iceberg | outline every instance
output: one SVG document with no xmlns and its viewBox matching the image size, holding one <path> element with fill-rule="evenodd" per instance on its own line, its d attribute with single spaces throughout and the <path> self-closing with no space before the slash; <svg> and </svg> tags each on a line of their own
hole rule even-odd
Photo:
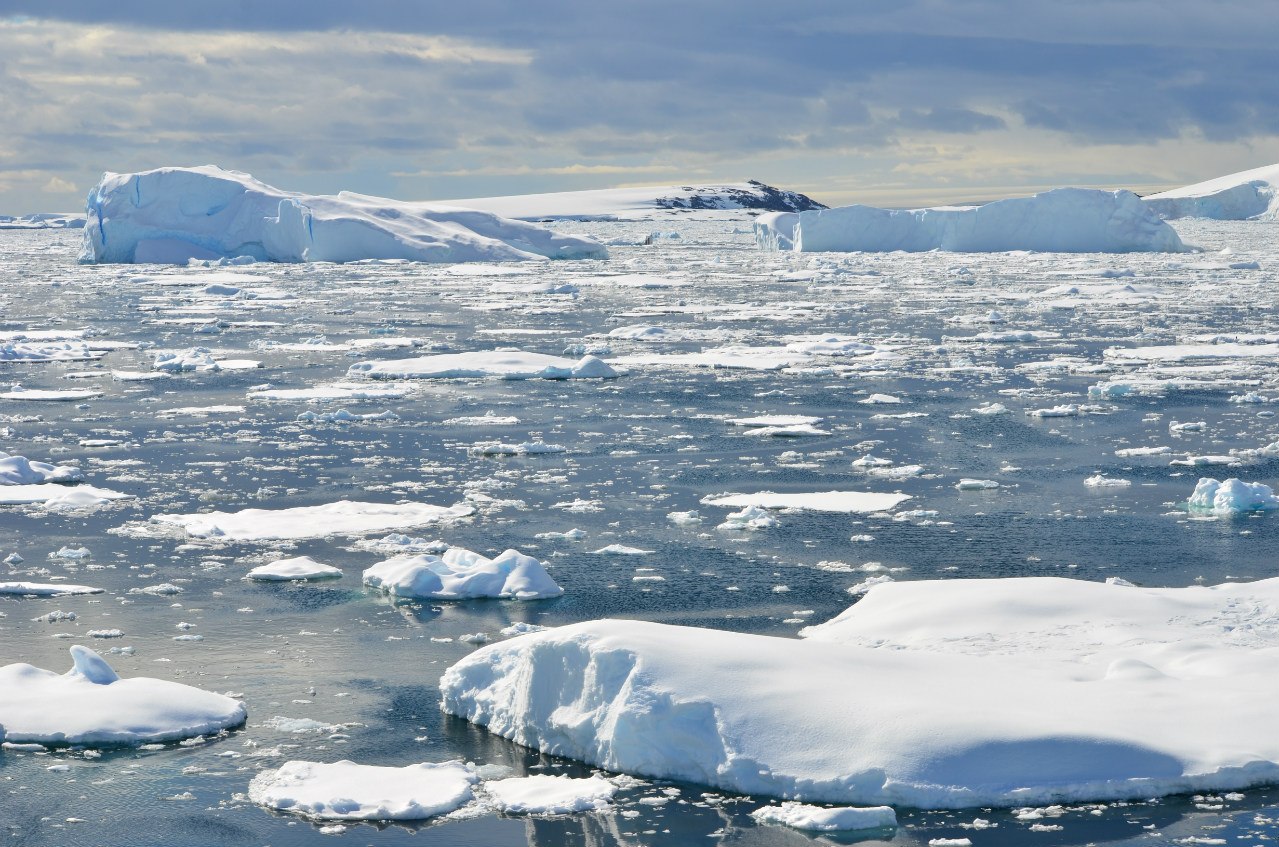
<svg viewBox="0 0 1279 847">
<path fill-rule="evenodd" d="M 274 262 L 348 262 L 372 259 L 392 259 L 440 263 L 448 262 L 607 258 L 607 250 L 593 239 L 557 233 L 536 225 L 502 218 L 489 212 L 426 203 L 398 201 L 345 192 L 333 196 L 304 194 L 276 189 L 246 174 L 210 166 L 186 168 L 168 167 L 137 173 L 107 173 L 89 195 L 80 261 L 84 263 L 182 263 L 242 257 Z"/>
<path fill-rule="evenodd" d="M 1279 692 L 1272 665 L 1279 650 L 1279 578 L 1209 587 L 1151 588 L 1050 577 L 883 582 L 833 621 L 806 629 L 802 640 L 638 621 L 596 620 L 528 634 L 481 648 L 452 666 L 441 679 L 442 708 L 519 744 L 614 771 L 695 782 L 730 791 L 814 803 L 955 808 L 1143 798 L 1166 794 L 1240 789 L 1279 780 L 1279 745 L 1269 704 Z"/>
<path fill-rule="evenodd" d="M 1167 219 L 1194 217 L 1230 220 L 1263 219 L 1272 220 L 1279 218 L 1279 199 L 1276 195 L 1276 186 L 1279 182 L 1279 164 L 1273 164 L 1146 196 L 1143 201 L 1160 217 Z"/>
<path fill-rule="evenodd" d="M 341 578 L 344 573 L 338 568 L 318 562 L 308 556 L 302 556 L 273 561 L 250 570 L 242 579 L 248 580 L 274 582 L 332 579 Z"/>
<path fill-rule="evenodd" d="M 534 558 L 509 549 L 493 559 L 455 546 L 440 555 L 428 554 L 395 557 L 374 565 L 364 571 L 363 583 L 395 596 L 435 599 L 506 598 L 525 600 L 559 597 L 564 592 L 548 574 L 543 563 Z"/>
<path fill-rule="evenodd" d="M 105 744 L 137 744 L 171 741 L 215 732 L 243 724 L 247 715 L 245 705 L 239 700 L 175 682 L 142 677 L 121 679 L 100 655 L 80 645 L 69 648 L 75 666 L 62 675 L 21 662 L 0 667 L 0 740 L 10 743 L 34 743 L 52 745 Z"/>
<path fill-rule="evenodd" d="M 1224 516 L 1279 509 L 1279 496 L 1275 495 L 1272 488 L 1262 483 L 1248 483 L 1233 477 L 1224 481 L 1201 477 L 1187 503 L 1188 511 Z"/>
<path fill-rule="evenodd" d="M 1001 252 L 1018 250 L 1073 253 L 1186 252 L 1177 233 L 1133 192 L 1070 188 L 1060 188 L 1029 197 L 1000 200 L 980 206 L 892 210 L 859 205 L 801 212 L 778 212 L 760 215 L 753 224 L 757 243 L 766 250 L 803 252 L 920 252 L 934 250 L 961 252 Z"/>
</svg>

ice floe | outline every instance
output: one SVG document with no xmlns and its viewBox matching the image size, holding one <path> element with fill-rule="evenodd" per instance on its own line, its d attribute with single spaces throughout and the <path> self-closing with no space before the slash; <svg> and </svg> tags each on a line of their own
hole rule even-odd
<svg viewBox="0 0 1279 847">
<path fill-rule="evenodd" d="M 1211 478 L 1200 478 L 1187 503 L 1187 508 L 1192 512 L 1202 512 L 1222 516 L 1279 509 L 1279 498 L 1270 486 L 1260 483 L 1251 483 L 1232 478 L 1222 481 Z"/>
<path fill-rule="evenodd" d="M 598 358 L 589 355 L 577 360 L 544 354 L 519 351 L 485 351 L 434 355 L 414 359 L 380 360 L 356 363 L 349 368 L 349 376 L 379 379 L 460 379 L 497 378 L 507 380 L 546 379 L 554 380 L 577 379 L 608 379 L 618 377 L 618 372 Z"/>
<path fill-rule="evenodd" d="M 760 823 L 782 825 L 801 830 L 819 832 L 851 831 L 895 827 L 897 822 L 894 810 L 887 806 L 861 807 L 846 806 L 829 808 L 793 802 L 786 802 L 776 806 L 765 806 L 753 812 L 752 817 Z"/>
<path fill-rule="evenodd" d="M 394 596 L 439 599 L 503 598 L 527 600 L 557 597 L 564 593 L 547 572 L 542 561 L 510 549 L 491 559 L 477 553 L 453 546 L 439 555 L 429 553 L 407 557 L 396 557 L 374 565 L 364 571 L 363 582 Z"/>
<path fill-rule="evenodd" d="M 157 514 L 150 519 L 153 525 L 176 528 L 194 538 L 242 542 L 318 538 L 336 535 L 358 535 L 387 530 L 409 528 L 455 520 L 473 514 L 475 508 L 464 504 L 444 507 L 421 503 L 392 504 L 342 500 L 327 504 L 277 509 L 248 509 L 237 512 L 215 512 L 184 514 Z"/>
<path fill-rule="evenodd" d="M 753 506 L 765 509 L 794 509 L 824 512 L 855 513 L 888 511 L 910 498 L 910 494 L 846 491 L 833 491 L 794 493 L 781 493 L 765 491 L 751 494 L 734 494 L 714 495 L 703 498 L 702 502 L 709 505 L 739 508 Z"/>
<path fill-rule="evenodd" d="M 330 763 L 293 760 L 284 763 L 281 767 L 261 772 L 249 783 L 248 796 L 251 801 L 267 808 L 288 812 L 319 820 L 364 820 L 368 821 L 421 820 L 449 813 L 474 799 L 473 787 L 479 778 L 471 767 L 460 762 L 422 763 L 399 767 L 363 765 L 346 760 Z"/>
<path fill-rule="evenodd" d="M 0 740 L 11 743 L 37 743 L 49 745 L 130 744 L 171 741 L 219 731 L 243 723 L 247 714 L 244 704 L 236 699 L 179 683 L 143 677 L 121 679 L 100 655 L 80 645 L 70 648 L 74 667 L 63 675 L 22 663 L 0 667 Z"/>
<path fill-rule="evenodd" d="M 482 790 L 502 812 L 510 814 L 555 815 L 602 810 L 611 807 L 611 799 L 618 790 L 616 784 L 598 775 L 579 779 L 561 775 L 538 774 L 526 777 L 515 777 L 485 782 Z"/>
<path fill-rule="evenodd" d="M 250 570 L 244 578 L 249 580 L 266 581 L 284 581 L 329 579 L 342 578 L 343 572 L 338 568 L 318 562 L 306 556 L 273 561 Z"/>
</svg>

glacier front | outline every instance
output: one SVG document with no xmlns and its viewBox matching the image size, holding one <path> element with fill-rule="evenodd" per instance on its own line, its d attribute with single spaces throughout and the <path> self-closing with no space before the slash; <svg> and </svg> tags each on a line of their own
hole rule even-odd
<svg viewBox="0 0 1279 847">
<path fill-rule="evenodd" d="M 799 212 L 780 212 L 761 215 L 753 225 L 757 242 L 765 249 L 801 252 L 922 252 L 926 251 L 983 252 L 1029 251 L 1084 253 L 1175 252 L 1187 251 L 1176 232 L 1132 192 L 1071 188 L 1060 188 L 1023 198 L 1011 198 L 977 206 L 893 210 L 860 205 Z"/>
<path fill-rule="evenodd" d="M 89 195 L 80 261 L 84 263 L 185 263 L 192 259 L 211 260 L 245 257 L 272 262 L 348 262 L 373 259 L 448 263 L 455 262 L 607 258 L 606 248 L 589 238 L 557 233 L 538 225 L 506 219 L 488 212 L 434 204 L 398 201 L 345 192 L 333 196 L 304 194 L 276 189 L 245 174 L 212 166 L 165 168 L 130 174 L 107 173 Z"/>
</svg>

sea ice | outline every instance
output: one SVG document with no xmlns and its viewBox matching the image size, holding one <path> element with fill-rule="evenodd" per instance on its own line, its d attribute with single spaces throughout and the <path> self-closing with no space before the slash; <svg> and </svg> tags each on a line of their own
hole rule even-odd
<svg viewBox="0 0 1279 847">
<path fill-rule="evenodd" d="M 1212 478 L 1200 478 L 1186 505 L 1191 512 L 1206 512 L 1221 516 L 1243 513 L 1279 509 L 1279 496 L 1275 495 L 1271 487 L 1261 483 L 1248 483 L 1235 478 L 1228 479 L 1223 482 Z"/>
<path fill-rule="evenodd" d="M 93 594 L 103 593 L 103 589 L 86 586 L 63 583 L 7 582 L 0 582 L 0 595 L 34 596 L 39 597 L 53 597 L 66 595 Z"/>
<path fill-rule="evenodd" d="M 941 250 L 963 252 L 994 252 L 1017 251 L 1112 253 L 1143 251 L 1180 252 L 1186 250 L 1176 232 L 1131 192 L 1062 188 L 1023 198 L 1001 200 L 974 207 L 946 207 L 905 210 L 889 210 L 860 205 L 802 212 L 779 212 L 760 215 L 754 223 L 756 239 L 765 249 L 804 252 L 872 252 Z"/>
<path fill-rule="evenodd" d="M 142 677 L 123 679 L 96 653 L 79 645 L 70 648 L 74 667 L 62 675 L 21 662 L 0 667 L 0 740 L 11 743 L 70 744 L 135 744 L 170 741 L 211 733 L 243 723 L 247 713 L 243 702 L 176 682 Z"/>
<path fill-rule="evenodd" d="M 930 809 L 1142 798 L 1165 794 L 1237 789 L 1279 780 L 1279 747 L 1268 706 L 1279 690 L 1270 665 L 1279 643 L 1279 579 L 1188 588 L 1153 588 L 1045 577 L 880 583 L 834 621 L 805 630 L 801 640 L 636 621 L 606 620 L 567 625 L 486 646 L 458 662 L 441 678 L 443 708 L 523 745 L 621 772 L 696 782 L 727 790 L 813 802 L 911 805 Z M 965 692 L 961 705 L 944 693 Z"/>
<path fill-rule="evenodd" d="M 336 535 L 359 535 L 372 532 L 416 527 L 459 519 L 474 514 L 474 508 L 465 504 L 443 507 L 420 503 L 388 504 L 342 500 L 327 504 L 279 509 L 248 509 L 232 513 L 218 511 L 192 514 L 158 514 L 150 519 L 152 523 L 179 528 L 191 537 L 231 541 L 251 542 L 275 540 L 321 538 Z"/>
<path fill-rule="evenodd" d="M 427 262 L 510 261 L 550 258 L 607 258 L 605 247 L 588 238 L 562 234 L 535 225 L 502 218 L 487 212 L 422 203 L 404 202 L 344 192 L 334 196 L 316 196 L 278 190 L 242 173 L 207 166 L 192 168 L 164 168 L 133 174 L 107 173 L 89 196 L 80 261 L 88 263 L 172 263 L 244 256 L 271 262 L 347 262 L 370 259 L 397 259 Z"/>
<path fill-rule="evenodd" d="M 910 495 L 891 493 L 840 491 L 797 493 L 778 493 L 766 491 L 752 494 L 736 494 L 714 495 L 703 498 L 702 502 L 710 505 L 741 508 L 753 505 L 765 509 L 797 509 L 826 512 L 855 513 L 888 511 L 906 500 L 911 499 Z"/>
<path fill-rule="evenodd" d="M 349 368 L 348 376 L 381 379 L 456 379 L 497 378 L 508 380 L 543 379 L 608 379 L 618 377 L 618 372 L 598 358 L 589 355 L 577 360 L 543 354 L 518 351 L 481 351 L 477 352 L 433 355 L 414 359 L 378 360 L 356 363 Z"/>
<path fill-rule="evenodd" d="M 309 557 L 301 556 L 272 562 L 253 568 L 245 575 L 244 579 L 263 581 L 286 581 L 342 578 L 343 572 L 335 567 L 317 562 Z"/>
<path fill-rule="evenodd" d="M 10 455 L 0 452 L 0 486 L 27 485 L 45 483 L 62 483 L 83 481 L 84 477 L 83 473 L 78 467 L 66 465 L 60 466 L 37 461 L 33 462 L 22 456 Z"/>
<path fill-rule="evenodd" d="M 361 765 L 347 760 L 331 763 L 292 760 L 277 769 L 262 771 L 249 784 L 248 795 L 252 802 L 265 807 L 321 820 L 420 820 L 452 812 L 473 799 L 473 786 L 479 779 L 472 768 L 460 762 L 423 763 L 400 767 Z"/>
<path fill-rule="evenodd" d="M 452 547 L 440 555 L 424 554 L 408 557 L 400 556 L 376 564 L 364 571 L 363 580 L 365 584 L 396 596 L 436 599 L 508 598 L 524 600 L 558 597 L 564 592 L 548 574 L 543 562 L 510 549 L 492 559 L 462 548 Z"/>
<path fill-rule="evenodd" d="M 752 817 L 760 823 L 782 825 L 802 830 L 822 832 L 849 831 L 895 827 L 897 822 L 894 810 L 887 806 L 861 807 L 846 806 L 829 808 L 792 802 L 786 802 L 776 806 L 765 806 L 753 812 Z"/>
<path fill-rule="evenodd" d="M 539 775 L 492 780 L 483 784 L 483 790 L 496 804 L 501 811 L 512 814 L 557 815 L 606 809 L 618 788 L 614 783 L 598 775 L 577 779 L 562 775 Z"/>
</svg>

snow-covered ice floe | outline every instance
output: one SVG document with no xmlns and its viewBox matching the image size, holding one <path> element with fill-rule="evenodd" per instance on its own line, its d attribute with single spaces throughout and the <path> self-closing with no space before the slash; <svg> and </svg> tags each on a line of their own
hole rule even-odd
<svg viewBox="0 0 1279 847">
<path fill-rule="evenodd" d="M 321 820 L 422 820 L 451 812 L 474 799 L 473 786 L 479 779 L 473 769 L 460 762 L 422 763 L 399 767 L 363 765 L 348 761 L 325 763 L 293 760 L 278 768 L 261 772 L 250 782 L 248 798 L 258 805 Z"/>
<path fill-rule="evenodd" d="M 903 210 L 891 210 L 859 205 L 801 212 L 781 212 L 759 215 L 754 224 L 757 242 L 766 249 L 802 252 L 905 251 L 1001 252 L 1019 250 L 1050 252 L 1181 252 L 1187 250 L 1175 231 L 1131 192 L 1072 188 L 1061 188 L 1027 197 L 1002 200 L 975 207 L 944 207 Z"/>
<path fill-rule="evenodd" d="M 31 461 L 24 456 L 10 455 L 0 452 L 0 486 L 27 485 L 45 483 L 65 483 L 82 481 L 84 477 L 83 472 L 78 467 L 67 465 L 60 466 L 38 461 Z"/>
<path fill-rule="evenodd" d="M 526 777 L 518 777 L 489 781 L 483 784 L 483 790 L 501 811 L 508 814 L 559 815 L 607 809 L 611 806 L 611 799 L 618 790 L 616 784 L 598 775 L 585 778 L 573 778 L 563 775 L 538 774 Z"/>
<path fill-rule="evenodd" d="M 215 511 L 204 513 L 155 515 L 150 519 L 152 524 L 175 527 L 195 538 L 250 542 L 257 541 L 318 538 L 339 535 L 358 535 L 372 532 L 415 527 L 459 519 L 474 514 L 474 507 L 462 504 L 445 507 L 421 503 L 387 504 L 344 500 L 327 504 L 279 509 L 248 509 L 232 513 Z"/>
<path fill-rule="evenodd" d="M 103 589 L 87 586 L 62 583 L 41 583 L 19 581 L 15 582 L 0 582 L 0 595 L 8 595 L 42 597 L 54 597 L 72 595 L 104 593 Z"/>
<path fill-rule="evenodd" d="M 1260 483 L 1248 483 L 1233 477 L 1224 481 L 1201 477 L 1187 503 L 1188 511 L 1224 516 L 1279 509 L 1279 498 L 1270 486 Z"/>
<path fill-rule="evenodd" d="M 251 569 L 243 579 L 259 581 L 284 581 L 330 579 L 342 578 L 343 572 L 338 568 L 318 562 L 308 556 L 302 556 L 270 562 Z"/>
<path fill-rule="evenodd" d="M 547 379 L 555 380 L 574 379 L 608 379 L 618 377 L 618 372 L 597 357 L 589 355 L 577 360 L 552 355 L 519 351 L 479 351 L 463 353 L 434 355 L 411 359 L 377 360 L 357 363 L 349 367 L 348 376 L 381 379 L 452 379 L 497 378 L 508 380 Z"/>
<path fill-rule="evenodd" d="M 829 808 L 791 802 L 785 802 L 777 806 L 766 806 L 753 812 L 752 817 L 759 823 L 783 825 L 802 830 L 820 832 L 852 831 L 896 827 L 896 816 L 894 810 L 887 806 L 860 807 L 848 806 Z"/>
<path fill-rule="evenodd" d="M 1247 787 L 1279 780 L 1279 747 L 1270 706 L 1279 691 L 1272 664 L 1279 649 L 1279 579 L 1188 588 L 1149 588 L 1048 577 L 882 583 L 833 621 L 806 629 L 801 640 L 636 621 L 604 620 L 568 625 L 483 647 L 448 669 L 441 681 L 443 709 L 526 746 L 616 771 L 696 782 L 727 790 L 813 802 L 952 808 L 1131 798 Z"/>
<path fill-rule="evenodd" d="M 506 598 L 525 600 L 558 597 L 564 592 L 549 575 L 541 561 L 510 549 L 492 559 L 462 548 L 452 547 L 440 555 L 428 554 L 395 557 L 374 565 L 364 571 L 363 580 L 365 584 L 396 596 L 436 599 Z"/>
<path fill-rule="evenodd" d="M 37 483 L 29 484 L 0 485 L 0 505 L 42 504 L 46 507 L 71 509 L 84 508 L 94 508 L 116 500 L 131 499 L 133 495 L 88 485 L 69 485 L 58 483 Z"/>
<path fill-rule="evenodd" d="M 910 495 L 895 493 L 836 491 L 793 493 L 778 493 L 765 491 L 751 494 L 736 494 L 714 495 L 703 498 L 702 502 L 709 505 L 740 508 L 753 506 L 764 509 L 796 509 L 825 512 L 858 513 L 878 512 L 890 510 L 906 500 L 911 499 Z"/>
<path fill-rule="evenodd" d="M 1229 220 L 1261 219 L 1274 220 L 1279 212 L 1279 201 L 1275 187 L 1279 180 L 1279 164 L 1273 164 L 1146 196 L 1143 201 L 1161 217 L 1168 219 L 1195 217 Z"/>
<path fill-rule="evenodd" d="M 175 682 L 142 677 L 123 679 L 96 653 L 79 645 L 70 648 L 74 667 L 63 675 L 20 662 L 0 667 L 0 740 L 11 743 L 68 744 L 136 744 L 171 741 L 215 732 L 244 723 L 247 713 L 244 704 L 236 699 Z"/>
<path fill-rule="evenodd" d="M 568 259 L 607 258 L 607 250 L 593 239 L 557 233 L 536 225 L 502 218 L 488 212 L 435 204 L 399 201 L 344 192 L 334 196 L 319 196 L 279 190 L 245 174 L 210 166 L 187 168 L 163 168 L 132 174 L 106 173 L 89 196 L 80 261 L 88 263 L 176 263 L 248 256 L 263 262 L 347 262 L 370 259 L 395 259 L 428 262 L 513 261 L 549 258 Z"/>
</svg>

